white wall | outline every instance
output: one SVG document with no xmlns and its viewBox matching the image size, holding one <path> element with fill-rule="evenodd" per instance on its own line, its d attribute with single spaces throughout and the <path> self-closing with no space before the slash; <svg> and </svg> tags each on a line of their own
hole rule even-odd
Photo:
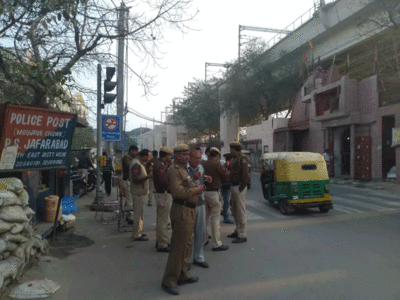
<svg viewBox="0 0 400 300">
<path fill-rule="evenodd" d="M 239 132 L 239 115 L 237 114 L 228 116 L 224 114 L 225 115 L 221 115 L 220 120 L 220 139 L 223 145 L 221 150 L 221 154 L 223 155 L 230 152 L 229 144 L 234 140 L 238 140 Z"/>
<path fill-rule="evenodd" d="M 288 126 L 289 119 L 285 118 L 276 118 L 264 121 L 260 124 L 248 127 L 247 126 L 246 133 L 246 141 L 261 139 L 262 143 L 262 151 L 264 154 L 264 146 L 268 146 L 268 152 L 272 152 L 273 148 L 273 133 L 275 129 L 280 128 L 284 128 Z"/>
</svg>

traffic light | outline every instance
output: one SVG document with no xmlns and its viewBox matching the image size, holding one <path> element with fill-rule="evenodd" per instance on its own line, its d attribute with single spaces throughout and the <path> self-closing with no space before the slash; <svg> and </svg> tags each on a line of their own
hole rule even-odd
<svg viewBox="0 0 400 300">
<path fill-rule="evenodd" d="M 115 89 L 117 82 L 115 82 L 111 81 L 111 80 L 114 75 L 115 71 L 115 67 L 107 67 L 106 70 L 106 79 L 104 82 L 104 103 L 107 104 L 112 103 L 115 99 L 117 95 L 117 94 L 113 93 L 115 94 L 107 93 Z"/>
</svg>

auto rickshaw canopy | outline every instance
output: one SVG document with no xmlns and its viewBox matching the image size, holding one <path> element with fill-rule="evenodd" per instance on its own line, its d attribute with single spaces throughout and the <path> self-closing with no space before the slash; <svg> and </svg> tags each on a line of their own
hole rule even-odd
<svg viewBox="0 0 400 300">
<path fill-rule="evenodd" d="M 324 180 L 329 179 L 325 160 L 321 154 L 310 152 L 275 152 L 273 153 L 267 153 L 262 155 L 261 159 L 264 170 L 271 166 L 271 162 L 268 165 L 268 161 L 276 161 L 275 174 L 275 181 L 280 182 L 307 181 Z"/>
</svg>

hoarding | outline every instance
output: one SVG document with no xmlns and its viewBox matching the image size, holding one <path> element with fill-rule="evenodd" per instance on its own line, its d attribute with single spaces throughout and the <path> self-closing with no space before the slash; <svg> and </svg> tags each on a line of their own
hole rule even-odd
<svg viewBox="0 0 400 300">
<path fill-rule="evenodd" d="M 39 169 L 48 168 L 62 167 L 66 165 L 72 142 L 71 141 L 76 124 L 76 115 L 68 113 L 60 113 L 38 108 L 23 106 L 11 105 L 7 105 L 4 115 L 4 121 L 0 136 L 0 152 L 1 156 L 0 165 L 0 169 L 5 170 Z"/>
</svg>

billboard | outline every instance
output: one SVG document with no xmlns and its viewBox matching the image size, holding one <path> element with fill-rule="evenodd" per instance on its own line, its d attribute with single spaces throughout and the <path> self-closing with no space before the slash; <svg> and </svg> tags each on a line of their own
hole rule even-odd
<svg viewBox="0 0 400 300">
<path fill-rule="evenodd" d="M 38 108 L 23 106 L 11 105 L 7 105 L 5 110 L 3 127 L 0 133 L 0 152 L 1 156 L 0 165 L 0 170 L 40 169 L 62 167 L 66 165 L 72 142 L 71 141 L 76 124 L 76 115 L 69 113 L 60 113 Z"/>
</svg>

